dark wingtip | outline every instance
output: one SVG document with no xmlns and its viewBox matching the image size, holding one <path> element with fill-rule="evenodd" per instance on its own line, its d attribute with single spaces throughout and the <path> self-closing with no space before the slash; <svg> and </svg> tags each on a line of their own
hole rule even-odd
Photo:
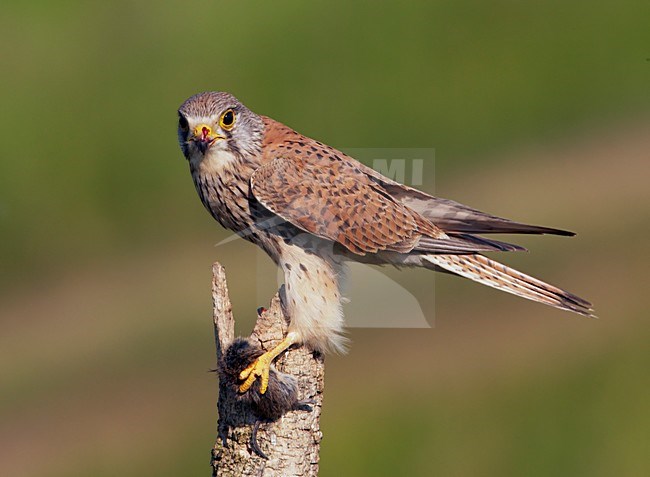
<svg viewBox="0 0 650 477">
<path fill-rule="evenodd" d="M 561 236 L 575 236 L 576 233 L 567 230 L 535 225 L 530 225 L 522 223 L 512 222 L 509 227 L 504 227 L 502 232 L 509 233 L 540 234 L 556 235 Z M 510 230 L 506 229 L 510 228 Z"/>
<path fill-rule="evenodd" d="M 577 233 L 570 231 L 566 230 L 547 227 L 539 226 L 529 226 L 528 233 L 533 233 L 553 235 L 564 236 L 575 236 Z"/>
<path fill-rule="evenodd" d="M 571 236 L 576 236 L 576 233 L 571 231 L 564 230 L 558 229 L 549 229 L 552 231 L 548 232 L 544 232 L 546 233 L 555 235 L 573 237 Z"/>
</svg>

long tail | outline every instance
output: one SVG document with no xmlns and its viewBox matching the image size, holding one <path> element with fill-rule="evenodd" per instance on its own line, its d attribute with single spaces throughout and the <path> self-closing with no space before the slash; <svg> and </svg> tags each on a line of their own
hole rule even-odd
<svg viewBox="0 0 650 477">
<path fill-rule="evenodd" d="M 591 303 L 573 294 L 515 270 L 478 254 L 466 255 L 436 255 L 432 254 L 421 257 L 426 261 L 445 270 L 491 287 L 525 298 L 542 303 L 564 310 L 571 311 L 589 317 L 595 317 Z"/>
</svg>

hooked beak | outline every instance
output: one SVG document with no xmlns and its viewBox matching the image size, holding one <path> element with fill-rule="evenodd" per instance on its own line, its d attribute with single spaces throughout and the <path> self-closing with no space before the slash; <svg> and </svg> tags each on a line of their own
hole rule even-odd
<svg viewBox="0 0 650 477">
<path fill-rule="evenodd" d="M 194 128 L 193 135 L 191 139 L 195 143 L 202 154 L 204 154 L 209 147 L 216 142 L 221 139 L 225 139 L 225 137 L 213 132 L 209 126 L 205 124 L 200 124 Z"/>
</svg>

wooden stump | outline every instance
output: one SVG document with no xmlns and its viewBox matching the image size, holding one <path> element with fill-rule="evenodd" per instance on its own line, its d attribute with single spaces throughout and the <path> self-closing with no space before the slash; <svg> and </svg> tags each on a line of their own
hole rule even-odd
<svg viewBox="0 0 650 477">
<path fill-rule="evenodd" d="M 310 402 L 312 412 L 291 411 L 273 423 L 262 423 L 257 436 L 259 445 L 267 456 L 268 460 L 254 453 L 251 447 L 252 426 L 257 419 L 238 399 L 233 391 L 220 383 L 218 402 L 218 438 L 212 451 L 213 476 L 309 477 L 318 475 L 320 442 L 322 438 L 319 421 L 321 412 L 324 383 L 324 363 L 322 355 L 316 354 L 303 347 L 287 351 L 275 361 L 276 370 L 295 376 L 298 383 L 300 400 Z M 218 262 L 213 267 L 213 317 L 218 361 L 228 346 L 234 339 L 234 319 L 224 269 Z M 269 308 L 260 314 L 251 337 L 257 343 L 266 351 L 277 345 L 287 333 L 288 321 L 283 313 L 280 296 L 284 293 L 282 288 L 272 300 Z"/>
</svg>

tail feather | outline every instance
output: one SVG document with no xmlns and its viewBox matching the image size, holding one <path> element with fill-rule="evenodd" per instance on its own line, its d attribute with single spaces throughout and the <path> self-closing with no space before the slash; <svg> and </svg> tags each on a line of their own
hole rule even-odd
<svg viewBox="0 0 650 477">
<path fill-rule="evenodd" d="M 573 294 L 515 270 L 481 255 L 475 254 L 471 255 L 428 255 L 423 258 L 428 262 L 443 269 L 485 285 L 525 298 L 552 306 L 561 309 L 574 312 L 589 317 L 595 317 L 591 303 Z"/>
</svg>

